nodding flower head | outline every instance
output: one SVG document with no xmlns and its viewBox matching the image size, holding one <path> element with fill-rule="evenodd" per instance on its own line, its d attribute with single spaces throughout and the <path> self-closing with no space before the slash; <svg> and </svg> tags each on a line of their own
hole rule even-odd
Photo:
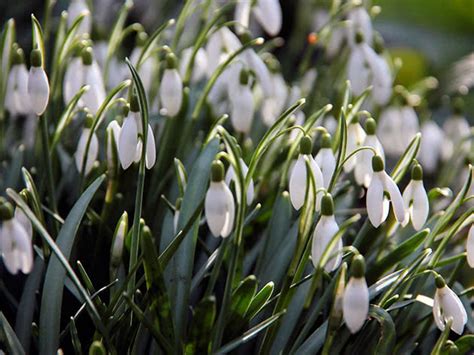
<svg viewBox="0 0 474 355">
<path fill-rule="evenodd" d="M 31 53 L 30 61 L 31 65 L 28 77 L 27 91 L 31 108 L 38 116 L 42 115 L 46 109 L 49 101 L 50 88 L 47 76 L 42 66 L 42 55 L 39 49 L 33 49 Z"/>
<path fill-rule="evenodd" d="M 429 202 L 427 194 L 423 184 L 423 171 L 420 164 L 415 164 L 412 169 L 410 181 L 403 193 L 404 206 L 405 210 L 405 219 L 402 223 L 403 226 L 407 225 L 410 220 L 411 220 L 414 230 L 420 230 L 423 226 L 428 218 L 429 210 Z"/>
<path fill-rule="evenodd" d="M 443 278 L 438 274 L 435 279 L 436 288 L 433 306 L 433 317 L 438 328 L 443 331 L 448 320 L 451 319 L 451 330 L 460 335 L 463 333 L 464 327 L 467 322 L 467 313 L 460 299 L 446 284 Z"/>
<path fill-rule="evenodd" d="M 163 74 L 159 92 L 161 104 L 165 115 L 172 117 L 176 116 L 179 112 L 181 108 L 183 99 L 183 83 L 177 68 L 177 58 L 172 52 L 166 55 L 166 68 Z"/>
</svg>

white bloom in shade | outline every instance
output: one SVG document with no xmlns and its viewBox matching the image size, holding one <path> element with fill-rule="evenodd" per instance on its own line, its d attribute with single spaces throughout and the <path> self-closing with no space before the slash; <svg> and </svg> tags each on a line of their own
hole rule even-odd
<svg viewBox="0 0 474 355">
<path fill-rule="evenodd" d="M 208 61 L 206 52 L 204 48 L 199 48 L 197 52 L 194 60 L 194 64 L 192 74 L 191 81 L 195 83 L 203 79 L 206 74 L 207 66 L 207 61 Z M 180 67 L 179 69 L 180 75 L 183 79 L 185 77 L 187 68 L 191 59 L 192 53 L 194 49 L 192 46 L 183 50 L 181 54 Z"/>
<path fill-rule="evenodd" d="M 116 159 L 118 158 L 118 146 L 121 128 L 115 119 L 108 124 L 107 129 L 107 143 L 106 154 L 108 166 L 108 170 L 111 171 L 115 170 Z"/>
<path fill-rule="evenodd" d="M 470 267 L 474 269 L 474 223 L 470 228 L 468 234 L 466 247 L 467 253 L 467 261 Z"/>
<path fill-rule="evenodd" d="M 250 132 L 254 114 L 254 101 L 249 81 L 249 75 L 247 70 L 243 69 L 241 72 L 239 82 L 235 87 L 233 95 L 230 97 L 230 101 L 232 110 L 230 116 L 232 125 L 237 132 L 248 133 Z"/>
<path fill-rule="evenodd" d="M 420 230 L 427 220 L 429 211 L 429 202 L 427 194 L 423 184 L 423 172 L 420 165 L 416 164 L 412 169 L 411 176 L 411 180 L 403 192 L 403 197 L 406 217 L 402 224 L 403 226 L 407 225 L 410 219 L 415 230 Z"/>
<path fill-rule="evenodd" d="M 442 148 L 441 152 L 443 160 L 447 160 L 451 158 L 457 149 L 459 149 L 459 146 L 462 140 L 468 136 L 469 136 L 470 128 L 469 124 L 465 118 L 461 116 L 460 112 L 456 111 L 455 114 L 445 121 L 443 125 L 444 139 L 442 143 Z M 461 147 L 461 152 L 469 152 L 471 144 L 469 140 L 466 140 Z"/>
<path fill-rule="evenodd" d="M 167 116 L 173 117 L 177 115 L 181 108 L 183 96 L 183 86 L 181 78 L 177 69 L 177 61 L 175 55 L 171 53 L 166 56 L 167 67 L 164 72 L 159 91 L 160 95 L 160 99 L 162 108 L 164 112 Z"/>
<path fill-rule="evenodd" d="M 363 145 L 366 137 L 366 133 L 358 121 L 355 119 L 347 126 L 347 138 L 346 153 L 346 157 L 348 156 L 358 148 Z M 349 172 L 353 170 L 356 164 L 357 160 L 357 156 L 355 155 L 346 161 L 343 167 L 344 167 L 345 172 Z"/>
<path fill-rule="evenodd" d="M 273 125 L 283 110 L 288 96 L 288 89 L 285 81 L 282 75 L 278 73 L 272 73 L 271 78 L 274 92 L 273 95 L 265 99 L 262 104 L 261 112 L 264 124 L 269 127 Z"/>
<path fill-rule="evenodd" d="M 407 105 L 403 106 L 390 106 L 381 113 L 377 129 L 377 134 L 384 148 L 387 155 L 394 156 L 398 156 L 402 154 L 419 130 L 418 118 L 413 108 Z"/>
<path fill-rule="evenodd" d="M 392 95 L 392 87 L 393 81 L 391 72 L 388 64 L 384 57 L 377 54 L 371 47 L 366 44 L 362 46 L 367 63 L 371 71 L 370 83 L 373 87 L 371 94 L 374 101 L 379 105 L 385 105 L 390 99 Z"/>
<path fill-rule="evenodd" d="M 136 37 L 136 45 L 132 52 L 130 56 L 130 60 L 137 69 L 143 84 L 145 90 L 148 94 L 151 89 L 153 81 L 154 69 L 154 57 L 150 56 L 144 57 L 140 64 L 138 62 L 140 58 L 142 51 L 148 37 L 145 32 L 139 32 Z"/>
<path fill-rule="evenodd" d="M 254 184 L 253 179 L 251 179 L 246 194 L 246 199 L 247 205 L 251 205 L 253 201 L 254 197 Z M 229 186 L 232 181 L 236 181 L 236 174 L 234 169 L 232 165 L 231 164 L 225 176 L 225 183 Z M 242 173 L 245 180 L 246 177 L 248 172 L 248 168 L 245 162 L 241 157 L 240 159 L 240 164 L 242 171 Z M 237 198 L 237 202 L 240 203 L 240 191 L 237 191 L 236 194 Z M 237 190 L 237 183 L 236 185 L 235 184 Z"/>
<path fill-rule="evenodd" d="M 12 62 L 12 66 L 8 75 L 6 92 L 5 95 L 5 106 L 12 116 L 25 114 L 29 113 L 30 109 L 27 97 L 28 97 L 28 71 L 24 62 L 24 55 L 22 50 L 18 49 L 13 55 Z"/>
<path fill-rule="evenodd" d="M 42 66 L 42 59 L 40 51 L 38 49 L 34 49 L 31 54 L 31 65 L 28 77 L 27 91 L 30 104 L 32 110 L 39 116 L 43 114 L 48 104 L 50 91 L 48 79 L 46 74 Z"/>
<path fill-rule="evenodd" d="M 77 34 L 81 35 L 86 33 L 90 33 L 92 25 L 91 20 L 89 9 L 87 5 L 85 0 L 72 0 L 68 8 L 68 12 L 67 23 L 69 29 L 79 15 L 80 16 L 83 12 L 87 14 L 82 21 L 77 31 Z"/>
<path fill-rule="evenodd" d="M 328 188 L 332 177 L 336 167 L 336 158 L 332 149 L 331 138 L 330 134 L 325 133 L 322 138 L 321 148 L 315 158 L 316 162 L 320 168 L 323 176 L 324 188 Z"/>
<path fill-rule="evenodd" d="M 312 156 L 311 157 L 312 143 L 311 138 L 306 136 L 301 139 L 300 144 L 300 154 L 292 170 L 289 182 L 289 189 L 290 199 L 294 208 L 298 210 L 303 206 L 305 199 L 307 182 L 310 182 L 309 178 L 307 175 L 307 168 L 305 158 L 306 156 L 309 160 L 311 169 L 315 179 L 315 186 L 316 190 L 324 186 L 322 173 L 318 165 Z M 316 202 L 316 210 L 319 210 L 321 194 L 318 192 Z"/>
<path fill-rule="evenodd" d="M 86 128 L 84 128 L 81 134 L 76 151 L 74 156 L 77 170 L 81 173 L 85 158 L 87 141 L 91 131 L 88 125 L 86 123 Z M 98 139 L 95 133 L 93 133 L 90 143 L 85 164 L 85 175 L 89 174 L 92 169 L 93 165 L 97 158 L 99 150 L 99 146 Z M 89 114 L 88 117 L 93 118 Z"/>
<path fill-rule="evenodd" d="M 368 216 L 371 223 L 376 229 L 387 218 L 389 210 L 389 204 L 384 195 L 384 191 L 390 196 L 390 200 L 394 211 L 395 216 L 398 222 L 402 223 L 405 219 L 405 212 L 403 199 L 397 185 L 392 179 L 384 170 L 384 164 L 382 158 L 376 154 L 372 159 L 373 176 L 367 191 L 366 201 Z"/>
<path fill-rule="evenodd" d="M 234 15 L 234 19 L 237 25 L 236 25 L 235 29 L 238 34 L 241 34 L 245 32 L 249 26 L 249 21 L 251 6 L 251 0 L 238 0 L 235 9 Z"/>
<path fill-rule="evenodd" d="M 317 224 L 313 233 L 312 246 L 311 252 L 312 262 L 315 268 L 318 268 L 323 254 L 328 247 L 333 238 L 339 230 L 339 228 L 334 217 L 334 207 L 332 198 L 330 194 L 327 194 L 322 197 L 321 204 L 321 217 Z M 326 264 L 322 265 L 327 272 L 332 272 L 338 268 L 342 260 L 342 250 L 343 246 L 342 239 L 339 238 L 334 246 L 328 251 L 330 258 Z"/>
<path fill-rule="evenodd" d="M 33 236 L 33 228 L 32 224 L 30 220 L 20 207 L 16 207 L 15 210 L 14 214 L 14 218 L 22 225 L 30 239 L 31 240 Z"/>
<path fill-rule="evenodd" d="M 282 10 L 280 5 L 279 0 L 257 0 L 256 4 L 252 10 L 254 15 L 256 19 L 263 28 L 269 35 L 273 36 L 277 35 L 280 31 L 282 26 Z"/>
<path fill-rule="evenodd" d="M 63 97 L 65 105 L 66 105 L 71 101 L 74 96 L 80 89 L 82 85 L 83 79 L 83 69 L 82 60 L 80 56 L 76 56 L 71 59 L 66 68 L 66 69 L 63 81 Z"/>
<path fill-rule="evenodd" d="M 367 44 L 358 39 L 362 42 L 357 42 L 355 46 L 351 50 L 347 66 L 347 77 L 350 82 L 352 92 L 357 96 L 362 94 L 365 89 L 370 85 L 370 68 L 367 62 L 365 53 L 364 48 Z"/>
<path fill-rule="evenodd" d="M 208 226 L 212 234 L 216 237 L 222 236 L 224 238 L 229 236 L 233 228 L 235 213 L 235 205 L 233 196 L 229 188 L 223 181 L 224 175 L 224 169 L 223 164 L 219 161 L 214 161 L 212 165 L 211 174 L 211 182 L 205 198 L 205 214 Z"/>
<path fill-rule="evenodd" d="M 340 51 L 343 43 L 346 37 L 346 28 L 341 26 L 341 24 L 337 24 L 331 28 L 330 35 L 326 45 L 326 49 L 325 54 L 330 59 L 334 58 Z"/>
<path fill-rule="evenodd" d="M 374 152 L 366 149 L 359 152 L 357 158 L 357 162 L 354 173 L 357 184 L 367 187 L 369 186 L 372 178 L 372 173 L 371 162 Z M 385 157 L 383 148 L 381 144 L 375 134 L 376 130 L 376 124 L 374 118 L 368 118 L 366 122 L 366 132 L 367 134 L 363 143 L 362 146 L 366 146 L 371 147 L 375 150 L 376 154 L 380 156 L 385 163 Z"/>
<path fill-rule="evenodd" d="M 372 23 L 369 15 L 366 9 L 362 6 L 357 6 L 350 11 L 346 19 L 351 22 L 347 28 L 347 34 L 348 42 L 351 46 L 354 45 L 354 39 L 356 31 L 360 31 L 363 35 L 367 43 L 372 43 L 373 36 L 373 32 Z"/>
<path fill-rule="evenodd" d="M 147 169 L 151 169 L 154 165 L 156 161 L 156 145 L 154 136 L 153 131 L 150 124 L 148 124 L 147 142 L 146 151 L 145 161 L 146 167 Z"/>
<path fill-rule="evenodd" d="M 446 284 L 443 278 L 439 275 L 435 278 L 436 284 L 436 290 L 434 298 L 433 308 L 432 309 L 435 322 L 438 328 L 442 331 L 445 329 L 446 322 L 450 319 L 452 319 L 451 330 L 460 335 L 463 333 L 464 327 L 467 322 L 467 313 L 460 299 Z"/>
<path fill-rule="evenodd" d="M 430 174 L 435 172 L 438 165 L 439 160 L 441 156 L 442 148 L 442 144 L 440 144 L 444 139 L 444 134 L 440 127 L 433 121 L 428 121 L 422 124 L 421 131 L 421 141 L 418 159 L 424 168 L 425 171 Z"/>
<path fill-rule="evenodd" d="M 351 270 L 351 277 L 345 289 L 343 297 L 343 318 L 352 335 L 361 329 L 367 318 L 369 307 L 369 293 L 365 277 L 365 263 L 364 259 L 361 255 L 357 255 L 352 261 Z"/>
<path fill-rule="evenodd" d="M 100 68 L 96 61 L 93 58 L 92 47 L 86 47 L 81 54 L 83 67 L 82 70 L 82 85 L 90 85 L 89 89 L 83 95 L 81 99 L 83 105 L 89 109 L 94 114 L 96 113 L 106 97 L 105 89 Z"/>
</svg>

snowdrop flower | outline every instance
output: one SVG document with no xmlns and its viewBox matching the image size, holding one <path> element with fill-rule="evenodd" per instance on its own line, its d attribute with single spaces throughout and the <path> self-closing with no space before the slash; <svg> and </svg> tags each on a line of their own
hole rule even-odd
<svg viewBox="0 0 474 355">
<path fill-rule="evenodd" d="M 418 159 L 423 166 L 425 171 L 430 174 L 435 172 L 442 152 L 442 144 L 440 144 L 444 139 L 444 134 L 440 127 L 433 121 L 428 121 L 422 124 L 421 131 L 421 139 L 420 150 L 418 155 Z"/>
<path fill-rule="evenodd" d="M 350 123 L 347 128 L 347 135 L 346 156 L 348 156 L 362 145 L 366 138 L 366 134 L 364 130 L 355 116 L 354 118 Z M 346 161 L 343 167 L 346 173 L 348 173 L 353 170 L 356 164 L 357 160 L 356 154 Z"/>
<path fill-rule="evenodd" d="M 433 311 L 434 320 L 438 328 L 442 331 L 445 329 L 446 322 L 451 318 L 452 319 L 451 330 L 460 335 L 463 333 L 464 327 L 467 322 L 467 313 L 460 299 L 446 284 L 443 278 L 438 274 L 435 279 L 436 289 L 432 311 Z"/>
<path fill-rule="evenodd" d="M 118 164 L 118 146 L 121 128 L 115 119 L 108 124 L 106 132 L 107 132 L 106 153 L 107 162 L 108 174 L 114 174 L 117 172 Z"/>
<path fill-rule="evenodd" d="M 291 203 L 296 210 L 298 210 L 303 206 L 305 199 L 307 182 L 311 182 L 308 180 L 305 156 L 309 159 L 311 170 L 315 180 L 315 186 L 316 190 L 324 186 L 322 173 L 319 166 L 311 155 L 312 147 L 312 142 L 310 137 L 306 136 L 300 139 L 300 154 L 292 170 L 289 182 L 289 190 Z M 318 194 L 316 201 L 316 210 L 319 210 L 320 194 Z M 313 191 L 311 188 L 309 191 Z"/>
<path fill-rule="evenodd" d="M 249 73 L 245 68 L 240 71 L 239 83 L 235 86 L 233 95 L 230 96 L 230 101 L 232 109 L 230 117 L 232 125 L 237 132 L 248 134 L 250 131 L 254 114 L 254 101 L 250 85 L 251 86 L 249 78 Z"/>
<path fill-rule="evenodd" d="M 122 259 L 123 249 L 125 238 L 127 234 L 128 230 L 128 215 L 126 211 L 125 211 L 120 218 L 115 230 L 112 242 L 110 256 L 110 262 L 112 268 L 117 269 L 119 266 Z"/>
<path fill-rule="evenodd" d="M 449 118 L 444 122 L 443 127 L 443 131 L 445 135 L 442 144 L 442 148 L 441 152 L 443 160 L 447 160 L 451 158 L 460 144 L 464 138 L 468 136 L 470 131 L 470 126 L 466 119 L 462 116 L 459 108 L 455 108 L 454 115 Z M 469 152 L 471 144 L 469 140 L 467 140 L 462 144 L 461 148 L 463 152 Z"/>
<path fill-rule="evenodd" d="M 182 201 L 182 198 L 177 198 L 176 202 L 174 215 L 173 218 L 173 223 L 174 233 L 177 233 L 178 231 L 178 224 L 180 213 Z"/>
<path fill-rule="evenodd" d="M 28 78 L 27 90 L 30 104 L 33 111 L 35 113 L 39 116 L 43 114 L 48 104 L 50 91 L 48 79 L 46 74 L 42 66 L 42 59 L 41 52 L 37 49 L 33 49 L 31 53 L 31 57 L 30 59 L 31 65 L 29 73 Z"/>
<path fill-rule="evenodd" d="M 14 213 L 14 218 L 22 225 L 30 239 L 31 240 L 33 236 L 33 228 L 32 224 L 30 220 L 26 215 L 21 208 L 17 207 L 16 206 Z"/>
<path fill-rule="evenodd" d="M 328 133 L 323 133 L 322 139 L 321 148 L 315 158 L 316 163 L 320 166 L 323 177 L 323 183 L 324 188 L 328 189 L 333 174 L 335 170 L 336 164 L 336 159 L 334 153 L 332 149 L 331 135 Z"/>
<path fill-rule="evenodd" d="M 411 180 L 403 192 L 403 196 L 405 212 L 405 220 L 402 222 L 402 226 L 406 226 L 411 219 L 413 227 L 417 231 L 421 229 L 427 220 L 429 211 L 429 203 L 427 194 L 423 184 L 423 171 L 421 165 L 417 164 L 412 169 L 411 176 Z"/>
<path fill-rule="evenodd" d="M 369 76 L 370 78 L 370 69 L 366 60 L 366 56 L 363 48 L 369 45 L 364 42 L 364 37 L 359 31 L 355 36 L 355 45 L 351 49 L 351 50 L 347 66 L 347 76 L 349 81 L 351 85 L 351 89 L 355 96 L 361 95 L 366 88 L 370 85 Z"/>
<path fill-rule="evenodd" d="M 82 72 L 82 85 L 90 85 L 89 89 L 83 95 L 81 99 L 83 105 L 89 109 L 94 114 L 96 113 L 105 99 L 106 95 L 101 70 L 97 63 L 94 59 L 92 49 L 91 47 L 86 47 L 81 53 L 83 69 Z"/>
<path fill-rule="evenodd" d="M 352 9 L 348 14 L 347 19 L 350 23 L 347 29 L 347 37 L 349 45 L 353 47 L 354 43 L 355 33 L 360 32 L 368 43 L 372 43 L 373 35 L 373 31 L 371 19 L 366 9 L 361 5 Z"/>
<path fill-rule="evenodd" d="M 211 182 L 205 198 L 205 214 L 208 226 L 212 234 L 216 237 L 222 236 L 224 238 L 229 236 L 233 228 L 235 213 L 235 206 L 234 199 L 230 190 L 223 180 L 224 178 L 224 167 L 222 162 L 216 160 L 212 163 L 211 172 Z"/>
<path fill-rule="evenodd" d="M 372 164 L 373 174 L 372 179 L 367 191 L 366 201 L 368 216 L 371 223 L 376 228 L 383 222 L 386 220 L 389 210 L 389 201 L 385 198 L 384 193 L 388 193 L 394 212 L 395 216 L 398 222 L 402 223 L 405 219 L 404 203 L 399 188 L 389 175 L 384 170 L 384 163 L 382 157 L 375 155 L 372 159 Z"/>
<path fill-rule="evenodd" d="M 257 21 L 270 36 L 276 36 L 280 32 L 282 25 L 282 10 L 280 5 L 279 0 L 258 0 L 252 10 L 255 17 Z"/>
<path fill-rule="evenodd" d="M 369 187 L 372 177 L 371 160 L 374 153 L 372 150 L 366 150 L 359 151 L 357 158 L 357 163 L 355 166 L 355 178 L 357 183 L 366 187 Z M 368 118 L 365 125 L 367 134 L 364 141 L 363 146 L 367 146 L 372 148 L 375 150 L 376 154 L 380 156 L 385 163 L 385 157 L 383 147 L 378 139 L 375 134 L 376 130 L 376 121 L 372 118 Z"/>
<path fill-rule="evenodd" d="M 362 327 L 368 315 L 369 305 L 369 293 L 365 277 L 365 261 L 362 255 L 355 256 L 352 262 L 351 269 L 351 276 L 344 292 L 343 301 L 343 317 L 346 324 L 352 334 L 358 332 Z"/>
<path fill-rule="evenodd" d="M 120 131 L 120 135 L 118 141 L 118 149 L 119 157 L 122 167 L 124 170 L 128 169 L 133 162 L 140 162 L 142 151 L 142 144 L 143 130 L 137 95 L 132 95 L 130 102 L 130 111 L 126 116 Z M 156 148 L 154 136 L 150 124 L 148 124 L 147 139 L 145 161 L 147 169 L 151 169 L 154 165 L 156 160 Z"/>
<path fill-rule="evenodd" d="M 313 233 L 312 246 L 311 252 L 312 262 L 315 268 L 318 268 L 320 263 L 321 258 L 324 252 L 328 247 L 332 239 L 339 230 L 339 228 L 335 220 L 334 213 L 334 205 L 332 197 L 329 193 L 323 196 L 321 200 L 321 217 L 317 224 Z M 328 252 L 331 257 L 325 265 L 322 265 L 327 272 L 332 272 L 338 268 L 342 260 L 342 251 L 343 245 L 342 240 L 340 237 L 335 244 Z"/>
<path fill-rule="evenodd" d="M 248 29 L 249 25 L 250 12 L 252 4 L 252 0 L 238 0 L 235 9 L 234 15 L 234 19 L 237 24 L 234 28 L 239 35 L 243 33 Z"/>
<path fill-rule="evenodd" d="M 86 151 L 88 138 L 91 133 L 91 129 L 93 122 L 93 115 L 87 114 L 85 121 L 85 127 L 82 131 L 75 154 L 74 155 L 76 167 L 79 172 L 82 172 Z M 86 158 L 84 174 L 87 176 L 92 169 L 94 163 L 98 157 L 99 147 L 98 139 L 94 131 L 93 132 Z"/>
<path fill-rule="evenodd" d="M 24 227 L 21 221 L 14 216 L 11 204 L 2 199 L 0 207 L 0 219 L 2 220 L 2 224 L 0 228 L 0 251 L 3 258 L 4 265 L 11 274 L 15 274 L 19 271 L 22 271 L 25 275 L 31 271 L 33 264 L 33 250 L 31 240 L 29 233 Z"/>
<path fill-rule="evenodd" d="M 254 197 L 254 184 L 253 179 L 251 179 L 246 194 L 246 201 L 249 206 L 252 204 Z M 236 181 L 237 177 L 234 169 L 232 165 L 230 165 L 225 177 L 225 183 L 229 186 L 232 181 Z M 240 159 L 240 165 L 244 179 L 246 178 L 248 172 L 248 168 L 245 162 L 241 157 Z M 240 191 L 237 191 L 236 194 L 237 198 L 237 202 L 240 203 Z M 237 183 L 235 186 L 237 187 Z"/>
<path fill-rule="evenodd" d="M 413 138 L 419 131 L 418 117 L 414 109 L 411 106 L 406 105 L 402 106 L 390 106 L 381 113 L 377 129 L 377 134 L 387 154 L 391 156 L 398 156 L 403 153 Z"/>
<path fill-rule="evenodd" d="M 198 82 L 203 79 L 206 74 L 207 68 L 207 64 L 208 60 L 206 51 L 202 48 L 199 48 L 194 59 L 194 63 L 191 80 L 194 83 Z M 183 50 L 181 54 L 180 66 L 179 69 L 180 75 L 183 79 L 185 77 L 187 68 L 191 59 L 192 53 L 194 49 L 192 46 Z"/>
<path fill-rule="evenodd" d="M 82 85 L 83 79 L 83 67 L 81 55 L 80 51 L 76 51 L 73 55 L 72 59 L 67 65 L 63 81 L 63 94 L 64 104 L 67 105 L 71 101 L 74 96 L 80 89 Z"/>
<path fill-rule="evenodd" d="M 24 54 L 22 49 L 19 48 L 13 52 L 12 61 L 12 66 L 8 75 L 6 92 L 5 95 L 5 106 L 12 116 L 28 114 L 30 109 L 27 97 L 28 93 L 27 85 L 28 83 L 28 71 L 24 62 Z"/>
<path fill-rule="evenodd" d="M 283 110 L 288 96 L 288 88 L 285 81 L 283 77 L 280 73 L 275 72 L 271 74 L 271 80 L 273 87 L 273 95 L 265 99 L 262 104 L 261 112 L 264 124 L 269 127 L 273 125 Z"/>
<path fill-rule="evenodd" d="M 181 78 L 177 69 L 177 60 L 175 54 L 169 53 L 166 57 L 166 66 L 160 86 L 160 99 L 163 110 L 167 116 L 172 117 L 177 115 L 181 108 L 183 96 L 183 86 Z"/>
<path fill-rule="evenodd" d="M 83 13 L 87 14 L 83 19 L 77 30 L 78 35 L 86 34 L 90 34 L 92 25 L 89 9 L 85 0 L 72 0 L 67 10 L 68 14 L 67 21 L 68 28 L 70 28 L 78 16 L 79 16 Z"/>
<path fill-rule="evenodd" d="M 468 265 L 472 268 L 474 268 L 474 224 L 472 224 L 470 228 L 468 233 L 466 249 L 467 253 L 467 259 Z"/>
</svg>

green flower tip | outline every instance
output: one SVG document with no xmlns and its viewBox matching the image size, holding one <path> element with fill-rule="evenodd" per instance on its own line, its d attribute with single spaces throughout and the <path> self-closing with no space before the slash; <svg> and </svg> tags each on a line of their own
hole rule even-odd
<svg viewBox="0 0 474 355">
<path fill-rule="evenodd" d="M 130 106 L 131 105 L 127 104 L 123 106 L 122 109 L 122 113 L 124 117 L 127 117 L 130 111 Z"/>
<path fill-rule="evenodd" d="M 22 49 L 18 47 L 17 49 L 13 51 L 12 56 L 12 65 L 15 65 L 22 64 L 25 62 L 24 53 Z"/>
<path fill-rule="evenodd" d="M 376 129 L 376 121 L 372 118 L 368 118 L 365 123 L 366 133 L 369 135 L 375 135 Z"/>
<path fill-rule="evenodd" d="M 106 353 L 106 351 L 104 345 L 103 346 L 102 342 L 96 340 L 96 341 L 93 342 L 89 348 L 89 355 L 105 355 Z"/>
<path fill-rule="evenodd" d="M 181 209 L 182 199 L 180 196 L 179 198 L 177 198 L 175 205 L 176 209 L 179 211 Z"/>
<path fill-rule="evenodd" d="M 135 46 L 140 48 L 144 46 L 148 38 L 148 36 L 146 32 L 142 31 L 143 32 L 139 32 L 136 36 L 135 43 L 137 45 Z"/>
<path fill-rule="evenodd" d="M 21 190 L 19 194 L 23 200 L 27 203 L 28 203 L 29 199 L 29 191 L 25 188 L 22 190 Z"/>
<path fill-rule="evenodd" d="M 334 213 L 334 206 L 333 199 L 331 195 L 331 194 L 328 193 L 324 195 L 321 200 L 321 214 L 325 216 L 332 216 Z"/>
<path fill-rule="evenodd" d="M 415 164 L 412 169 L 411 174 L 411 179 L 413 180 L 417 180 L 419 181 L 423 179 L 423 170 L 420 164 Z"/>
<path fill-rule="evenodd" d="M 457 115 L 458 115 L 462 114 L 464 107 L 464 101 L 460 98 L 459 97 L 454 99 L 452 105 L 453 113 Z"/>
<path fill-rule="evenodd" d="M 246 43 L 251 41 L 252 39 L 251 35 L 249 31 L 244 31 L 244 33 L 242 33 L 240 37 L 241 39 L 241 43 Z"/>
<path fill-rule="evenodd" d="M 446 284 L 444 278 L 440 275 L 438 274 L 435 278 L 435 284 L 438 289 L 440 289 L 446 286 Z"/>
<path fill-rule="evenodd" d="M 362 43 L 364 40 L 364 36 L 362 32 L 361 31 L 357 31 L 355 35 L 355 42 L 358 44 Z"/>
<path fill-rule="evenodd" d="M 240 84 L 246 86 L 248 84 L 249 80 L 249 71 L 245 69 L 242 69 L 240 72 L 239 80 Z"/>
<path fill-rule="evenodd" d="M 307 136 L 304 136 L 300 141 L 300 154 L 307 155 L 311 154 L 312 150 L 312 141 L 311 137 Z"/>
<path fill-rule="evenodd" d="M 374 38 L 373 46 L 376 53 L 378 54 L 382 54 L 385 48 L 384 46 L 384 42 L 382 36 L 378 35 L 375 35 Z"/>
<path fill-rule="evenodd" d="M 384 163 L 382 157 L 378 155 L 374 155 L 372 159 L 372 168 L 374 172 L 379 172 L 384 170 Z"/>
<path fill-rule="evenodd" d="M 88 66 L 92 65 L 93 59 L 93 52 L 91 47 L 85 47 L 81 52 L 82 63 L 87 66 Z"/>
<path fill-rule="evenodd" d="M 223 163 L 219 160 L 214 160 L 211 167 L 211 180 L 214 182 L 219 182 L 223 180 L 224 178 L 224 167 Z"/>
<path fill-rule="evenodd" d="M 12 219 L 14 214 L 13 207 L 5 198 L 1 197 L 0 198 L 0 220 L 2 220 L 3 221 Z"/>
<path fill-rule="evenodd" d="M 166 68 L 169 69 L 176 69 L 177 67 L 177 57 L 172 53 L 168 53 L 166 56 Z"/>
<path fill-rule="evenodd" d="M 365 275 L 366 268 L 365 261 L 364 257 L 362 255 L 358 254 L 353 258 L 351 266 L 351 276 L 355 278 L 363 278 Z"/>
<path fill-rule="evenodd" d="M 39 49 L 36 48 L 32 50 L 30 56 L 30 63 L 32 67 L 41 67 L 42 65 L 42 58 L 41 53 Z"/>
<path fill-rule="evenodd" d="M 455 343 L 452 343 L 448 345 L 448 354 L 451 355 L 458 355 L 460 353 L 459 350 L 459 349 Z"/>
<path fill-rule="evenodd" d="M 85 127 L 90 129 L 93 125 L 94 121 L 94 116 L 90 113 L 88 113 L 85 118 Z"/>
<path fill-rule="evenodd" d="M 140 110 L 137 94 L 133 93 L 130 98 L 129 107 L 131 112 L 139 112 Z"/>
<path fill-rule="evenodd" d="M 332 148 L 332 142 L 331 135 L 328 133 L 324 133 L 322 136 L 321 148 Z"/>
</svg>

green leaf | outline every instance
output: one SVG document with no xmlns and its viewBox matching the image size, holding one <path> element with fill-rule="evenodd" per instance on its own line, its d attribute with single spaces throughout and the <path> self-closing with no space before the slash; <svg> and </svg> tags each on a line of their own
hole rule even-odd
<svg viewBox="0 0 474 355">
<path fill-rule="evenodd" d="M 5 346 L 8 354 L 18 355 L 25 354 L 24 350 L 14 331 L 8 322 L 2 311 L 0 311 L 0 342 Z"/>
<path fill-rule="evenodd" d="M 449 335 L 451 330 L 452 318 L 449 318 L 445 325 L 445 328 L 441 334 L 432 350 L 431 355 L 441 355 L 442 353 L 447 340 L 449 339 Z"/>
<path fill-rule="evenodd" d="M 413 161 L 417 155 L 420 147 L 421 141 L 421 133 L 417 133 L 410 143 L 390 174 L 393 179 L 396 183 L 399 183 L 407 171 L 410 167 Z"/>
<path fill-rule="evenodd" d="M 33 14 L 31 15 L 32 23 L 32 28 L 33 48 L 37 46 L 40 51 L 42 58 L 42 66 L 44 69 L 45 65 L 45 51 L 43 35 L 43 31 L 39 22 Z"/>
<path fill-rule="evenodd" d="M 231 298 L 231 302 L 229 306 L 229 311 L 226 317 L 226 326 L 227 324 L 226 334 L 230 337 L 235 337 L 241 329 L 246 323 L 244 317 L 257 291 L 257 280 L 254 275 L 250 275 L 242 281 L 240 285 L 233 291 Z"/>
<path fill-rule="evenodd" d="M 245 314 L 245 318 L 249 321 L 253 319 L 264 307 L 272 295 L 274 288 L 274 284 L 271 280 L 255 295 L 251 301 Z"/>
<path fill-rule="evenodd" d="M 63 296 L 64 281 L 66 277 L 66 270 L 56 255 L 52 255 L 48 263 L 43 289 L 41 305 L 39 346 L 40 354 L 51 354 L 56 352 L 59 347 L 59 338 L 62 300 Z M 66 261 L 70 256 L 77 232 L 83 217 L 94 195 L 104 180 L 104 175 L 95 180 L 81 196 L 72 209 L 65 221 L 59 233 L 56 243 Z"/>
<path fill-rule="evenodd" d="M 469 334 L 463 336 L 457 340 L 456 339 L 455 344 L 458 348 L 460 354 L 467 354 L 474 349 L 474 336 L 473 334 Z"/>
<path fill-rule="evenodd" d="M 216 313 L 216 300 L 214 296 L 210 296 L 201 300 L 195 308 L 189 332 L 189 341 L 186 345 L 185 350 L 185 354 L 207 354 L 210 350 L 210 342 L 212 330 L 215 321 Z"/>
<path fill-rule="evenodd" d="M 393 354 L 394 349 L 396 340 L 396 332 L 395 325 L 392 318 L 388 312 L 382 308 L 375 305 L 371 305 L 369 311 L 369 316 L 375 319 L 379 323 L 380 329 L 380 336 L 375 349 L 374 354 L 385 354 L 389 355 Z"/>
</svg>

